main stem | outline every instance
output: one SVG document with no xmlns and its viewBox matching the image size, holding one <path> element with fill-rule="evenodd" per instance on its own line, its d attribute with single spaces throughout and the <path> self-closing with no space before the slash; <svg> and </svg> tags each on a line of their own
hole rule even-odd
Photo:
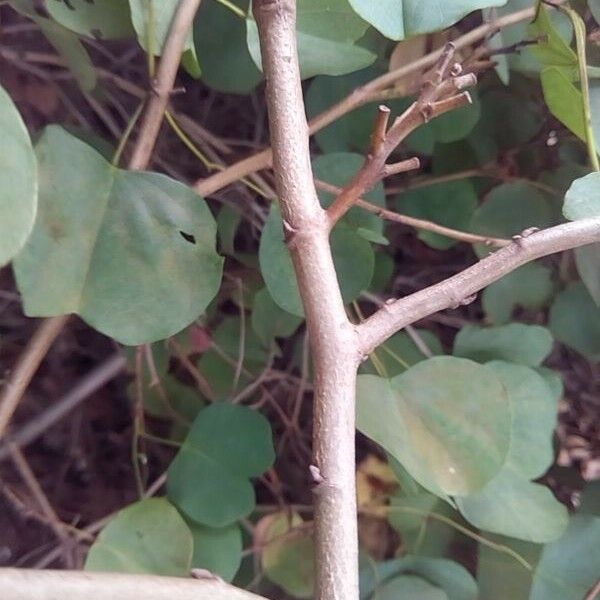
<svg viewBox="0 0 600 600">
<path fill-rule="evenodd" d="M 355 471 L 355 385 L 357 366 L 360 359 L 356 329 L 348 320 L 341 295 L 330 250 L 328 219 L 318 200 L 310 167 L 309 138 L 300 81 L 295 26 L 296 9 L 294 0 L 254 0 L 253 9 L 260 35 L 263 70 L 267 81 L 267 101 L 276 183 L 288 246 L 294 265 L 307 323 L 314 369 L 314 425 L 312 473 L 315 481 L 316 600 L 358 600 L 358 552 Z"/>
</svg>

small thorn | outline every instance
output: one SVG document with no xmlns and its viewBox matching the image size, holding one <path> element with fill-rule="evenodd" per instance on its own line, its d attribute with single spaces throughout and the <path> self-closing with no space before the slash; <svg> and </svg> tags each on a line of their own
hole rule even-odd
<svg viewBox="0 0 600 600">
<path fill-rule="evenodd" d="M 319 468 L 315 465 L 311 464 L 310 466 L 309 464 L 309 471 L 311 475 L 313 482 L 318 485 L 324 483 L 325 480 L 321 473 Z"/>
</svg>

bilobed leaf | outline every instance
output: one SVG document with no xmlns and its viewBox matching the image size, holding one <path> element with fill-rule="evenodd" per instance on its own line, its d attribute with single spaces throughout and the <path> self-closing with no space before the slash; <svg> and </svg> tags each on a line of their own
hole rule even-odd
<svg viewBox="0 0 600 600">
<path fill-rule="evenodd" d="M 500 361 L 493 361 L 487 366 L 495 371 L 507 391 L 512 409 L 511 442 L 506 462 L 501 471 L 481 491 L 455 499 L 460 511 L 469 522 L 481 529 L 537 543 L 544 543 L 559 538 L 569 522 L 566 507 L 556 500 L 548 488 L 528 481 L 541 476 L 553 462 L 552 440 L 558 409 L 556 396 L 539 374 L 527 367 Z"/>
<path fill-rule="evenodd" d="M 202 80 L 209 86 L 221 92 L 230 93 L 247 94 L 262 80 L 262 74 L 250 56 L 246 42 L 246 29 L 245 20 L 220 3 L 214 1 L 202 2 L 194 23 L 194 39 L 197 56 L 202 68 Z M 233 3 L 246 13 L 249 5 L 248 0 L 237 0 Z"/>
<path fill-rule="evenodd" d="M 402 558 L 369 565 L 361 570 L 360 574 L 361 600 L 377 600 L 382 587 L 397 577 L 406 574 L 418 575 L 445 592 L 449 600 L 475 600 L 477 596 L 477 586 L 472 576 L 463 566 L 451 560 L 407 555 Z"/>
<path fill-rule="evenodd" d="M 504 469 L 510 469 L 528 479 L 535 479 L 543 475 L 552 464 L 554 459 L 553 438 L 557 420 L 559 399 L 554 391 L 539 373 L 528 367 L 508 362 L 495 360 L 487 364 L 499 377 L 508 393 L 512 409 L 511 441 L 510 448 Z"/>
<path fill-rule="evenodd" d="M 369 375 L 359 375 L 357 386 L 357 426 L 360 431 L 378 443 L 400 462 L 421 485 L 436 495 L 464 495 L 480 489 L 500 471 L 508 455 L 510 435 L 510 409 L 508 397 L 502 383 L 490 368 L 465 359 L 450 357 L 435 357 L 419 363 L 392 380 Z"/>
<path fill-rule="evenodd" d="M 75 312 L 95 328 L 125 344 L 139 344 L 163 339 L 177 333 L 200 315 L 215 295 L 220 284 L 222 260 L 215 251 L 216 226 L 208 207 L 190 188 L 163 175 L 145 172 L 130 172 L 114 168 L 92 149 L 58 127 L 51 126 L 45 130 L 36 148 L 38 160 L 40 186 L 38 216 L 33 232 L 15 263 L 17 282 L 23 296 L 25 312 L 30 316 L 51 316 Z"/>
<path fill-rule="evenodd" d="M 21 250 L 33 228 L 37 210 L 38 182 L 36 159 L 26 127 L 17 109 L 6 91 L 0 85 L 0 137 L 3 149 L 0 153 L 0 267 L 6 264 Z"/>
<path fill-rule="evenodd" d="M 600 310 L 582 283 L 574 283 L 557 295 L 550 312 L 550 328 L 556 339 L 580 352 L 591 360 L 600 361 Z"/>
<path fill-rule="evenodd" d="M 271 431 L 268 421 L 260 414 L 245 407 L 227 404 L 214 404 L 200 412 L 168 472 L 167 487 L 169 499 L 173 502 L 191 519 L 200 524 L 212 527 L 223 527 L 231 524 L 252 511 L 255 503 L 254 490 L 249 479 L 263 473 L 273 463 L 274 455 Z"/>
<path fill-rule="evenodd" d="M 45 4 L 49 14 L 59 23 L 68 29 L 76 33 L 101 40 L 127 38 L 135 34 L 132 24 L 128 0 L 103 0 L 99 1 L 79 0 L 70 0 L 68 1 L 52 1 Z"/>
<path fill-rule="evenodd" d="M 398 212 L 410 216 L 432 221 L 437 224 L 460 230 L 467 230 L 478 203 L 478 199 L 473 186 L 469 180 L 456 181 L 436 184 L 404 192 L 397 197 L 396 202 Z M 458 241 L 436 233 L 422 230 L 418 234 L 419 238 L 433 248 L 444 250 L 454 246 Z"/>
<path fill-rule="evenodd" d="M 216 574 L 229 583 L 234 577 L 240 565 L 242 557 L 242 537 L 240 526 L 236 524 L 221 528 L 211 528 L 189 521 L 188 523 L 193 539 L 193 554 L 190 567 L 203 569 Z"/>
<path fill-rule="evenodd" d="M 277 206 L 273 205 L 261 236 L 259 255 L 261 271 L 267 287 L 274 301 L 287 312 L 303 317 L 303 310 L 291 258 L 285 243 L 280 212 Z M 344 224 L 340 224 L 333 231 L 330 238 L 334 262 L 344 301 L 348 303 L 355 299 L 362 291 L 368 289 L 373 274 L 374 264 L 374 254 L 370 244 L 364 238 Z"/>
<path fill-rule="evenodd" d="M 554 291 L 553 272 L 549 267 L 537 262 L 531 262 L 508 274 L 484 289 L 482 296 L 482 305 L 488 319 L 495 325 L 501 325 L 509 322 L 515 309 L 520 307 L 532 310 L 538 310 L 545 307 L 550 300 Z"/>
<path fill-rule="evenodd" d="M 190 571 L 193 547 L 192 533 L 175 507 L 163 498 L 150 498 L 130 505 L 120 511 L 103 529 L 89 551 L 84 568 L 89 571 L 103 571 L 133 573 L 145 573 L 168 576 L 188 576 Z"/>
<path fill-rule="evenodd" d="M 481 327 L 470 325 L 463 327 L 456 336 L 454 344 L 454 354 L 480 362 L 487 362 L 493 360 L 503 360 L 528 366 L 539 366 L 551 352 L 553 341 L 552 336 L 549 330 L 541 326 L 512 323 L 511 324 L 497 327 Z"/>
<path fill-rule="evenodd" d="M 362 20 L 352 9 L 346 0 L 299 0 L 297 4 L 297 43 L 301 75 L 303 79 L 321 74 L 332 75 L 341 75 L 367 67 L 375 61 L 377 55 L 366 48 L 354 43 L 362 37 L 368 27 L 368 23 Z M 254 18 L 251 13 L 246 20 L 248 49 L 256 65 L 262 69 L 258 31 Z"/>
<path fill-rule="evenodd" d="M 378 0 L 374 2 L 370 0 L 349 0 L 354 9 L 385 36 L 392 39 L 399 40 L 421 33 L 426 33 L 443 29 L 453 24 L 469 13 L 482 8 L 493 6 L 502 6 L 507 0 L 453 0 L 449 2 L 445 0 Z"/>
<path fill-rule="evenodd" d="M 581 600 L 596 582 L 600 571 L 600 554 L 597 550 L 600 546 L 600 518 L 584 515 L 576 515 L 571 518 L 568 530 L 562 538 L 544 547 L 540 560 L 535 571 L 530 600 Z"/>
<path fill-rule="evenodd" d="M 309 598 L 313 596 L 315 574 L 314 569 L 314 549 L 312 535 L 312 528 L 309 523 L 305 523 L 299 514 L 294 512 L 290 513 L 286 511 L 273 514 L 263 518 L 256 526 L 255 540 L 258 547 L 263 548 L 261 556 L 262 567 L 267 577 L 290 594 L 298 598 Z"/>
</svg>

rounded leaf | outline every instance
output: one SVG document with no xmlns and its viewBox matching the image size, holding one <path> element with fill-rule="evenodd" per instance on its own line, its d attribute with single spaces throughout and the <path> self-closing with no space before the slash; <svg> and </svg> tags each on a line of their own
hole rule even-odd
<svg viewBox="0 0 600 600">
<path fill-rule="evenodd" d="M 480 362 L 487 362 L 493 360 L 501 360 L 533 367 L 540 365 L 551 352 L 553 344 L 553 337 L 549 330 L 541 326 L 513 323 L 497 327 L 481 327 L 473 325 L 468 325 L 462 328 L 457 335 L 454 342 L 454 354 Z"/>
<path fill-rule="evenodd" d="M 89 551 L 85 565 L 85 570 L 133 573 L 146 573 L 168 576 L 189 576 L 193 546 L 192 535 L 187 525 L 175 507 L 163 498 L 151 498 L 129 505 L 118 513 L 101 532 Z"/>
<path fill-rule="evenodd" d="M 6 264 L 21 250 L 33 228 L 37 209 L 38 182 L 36 160 L 26 127 L 18 111 L 6 91 L 0 85 L 0 137 L 3 149 L 0 155 L 0 267 Z"/>
<path fill-rule="evenodd" d="M 93 327 L 125 344 L 141 344 L 169 337 L 193 322 L 205 309 L 218 291 L 222 272 L 222 259 L 215 251 L 216 225 L 208 207 L 190 188 L 161 174 L 116 169 L 94 150 L 58 127 L 48 127 L 37 146 L 40 185 L 39 214 L 33 232 L 15 264 L 17 283 L 23 296 L 25 312 L 30 316 L 52 316 L 76 312 Z"/>
<path fill-rule="evenodd" d="M 508 397 L 503 385 L 492 370 L 469 360 L 451 357 L 435 357 L 419 363 L 400 375 L 390 380 L 368 375 L 359 375 L 357 387 L 357 425 L 360 431 L 377 442 L 401 463 L 419 483 L 436 495 L 465 495 L 480 489 L 501 470 L 509 450 L 511 416 Z"/>
<path fill-rule="evenodd" d="M 575 220 L 600 216 L 600 172 L 594 172 L 573 181 L 571 185 L 566 193 L 563 208 L 563 213 L 566 218 L 570 220 Z"/>
</svg>

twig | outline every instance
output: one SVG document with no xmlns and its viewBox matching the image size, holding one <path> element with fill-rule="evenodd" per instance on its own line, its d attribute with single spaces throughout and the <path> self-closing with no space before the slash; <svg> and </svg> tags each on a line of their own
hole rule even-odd
<svg viewBox="0 0 600 600">
<path fill-rule="evenodd" d="M 19 473 L 23 481 L 31 493 L 55 534 L 63 544 L 68 542 L 69 537 L 64 525 L 54 510 L 23 454 L 15 445 L 9 442 L 8 448 L 13 462 Z"/>
<path fill-rule="evenodd" d="M 512 240 L 479 235 L 461 231 L 439 225 L 430 221 L 409 216 L 392 211 L 376 205 L 361 198 L 354 203 L 358 206 L 385 219 L 415 228 L 433 232 L 457 240 L 473 244 L 482 243 L 486 245 L 501 247 L 509 245 Z M 340 194 L 342 189 L 336 186 L 315 178 L 315 183 L 316 187 L 325 191 L 336 194 Z"/>
<path fill-rule="evenodd" d="M 600 595 L 600 578 L 585 596 L 583 600 L 596 600 Z"/>
<path fill-rule="evenodd" d="M 68 393 L 13 435 L 9 442 L 18 448 L 23 448 L 37 439 L 48 429 L 54 425 L 100 388 L 123 371 L 126 365 L 126 358 L 120 353 L 114 355 L 96 367 L 82 378 Z M 8 448 L 4 444 L 0 449 L 0 461 L 9 456 Z"/>
<path fill-rule="evenodd" d="M 0 398 L 0 440 L 4 438 L 8 424 L 31 380 L 50 347 L 65 325 L 68 319 L 68 314 L 43 320 L 20 357 L 18 362 L 14 369 L 12 374 L 5 386 L 4 392 Z"/>
<path fill-rule="evenodd" d="M 382 91 L 397 84 L 399 80 L 435 65 L 442 53 L 443 49 L 438 49 L 413 62 L 402 66 L 373 80 L 367 84 L 355 90 L 348 96 L 311 120 L 309 124 L 309 131 L 311 135 L 321 130 L 344 115 L 361 106 L 372 101 Z M 201 196 L 208 196 L 234 182 L 254 172 L 270 167 L 272 163 L 272 150 L 268 148 L 254 155 L 242 160 L 215 174 L 196 182 L 195 188 Z M 533 18 L 535 14 L 535 7 L 531 7 L 501 17 L 493 21 L 485 23 L 457 38 L 453 42 L 457 50 L 467 47 L 483 39 L 505 27 Z"/>
<path fill-rule="evenodd" d="M 454 44 L 448 43 L 430 77 L 425 79 L 420 96 L 403 114 L 396 118 L 389 131 L 385 130 L 389 111 L 379 110 L 371 147 L 360 170 L 329 207 L 327 212 L 331 228 L 354 205 L 359 197 L 374 186 L 378 181 L 390 175 L 407 171 L 420 167 L 419 160 L 415 158 L 391 165 L 386 164 L 388 158 L 404 139 L 421 125 L 440 115 L 470 103 L 471 99 L 469 93 L 460 91 L 476 83 L 476 77 L 472 75 L 461 75 L 461 65 L 451 65 L 455 51 Z"/>
<path fill-rule="evenodd" d="M 478 291 L 524 264 L 544 256 L 600 241 L 600 218 L 590 218 L 560 225 L 519 237 L 512 243 L 461 272 L 439 283 L 391 303 L 387 303 L 368 319 L 357 326 L 360 339 L 361 352 L 366 356 L 392 335 L 404 327 L 441 310 L 457 307 L 462 304 L 468 303 Z"/>
<path fill-rule="evenodd" d="M 201 0 L 181 0 L 172 21 L 167 38 L 165 42 L 156 78 L 153 83 L 151 95 L 145 112 L 136 146 L 130 159 L 129 166 L 131 170 L 145 169 L 150 160 L 163 118 L 172 90 L 180 60 L 193 19 L 200 5 Z"/>
<path fill-rule="evenodd" d="M 67 598 L 71 600 L 105 600 L 109 598 L 117 598 L 121 600 L 137 600 L 142 597 L 151 600 L 238 600 L 265 600 L 265 598 L 227 584 L 215 578 L 189 579 L 174 577 L 165 577 L 141 574 L 103 573 L 96 572 L 39 570 L 5 568 L 0 570 L 0 588 L 2 592 L 2 600 L 53 600 L 57 598 Z"/>
</svg>

